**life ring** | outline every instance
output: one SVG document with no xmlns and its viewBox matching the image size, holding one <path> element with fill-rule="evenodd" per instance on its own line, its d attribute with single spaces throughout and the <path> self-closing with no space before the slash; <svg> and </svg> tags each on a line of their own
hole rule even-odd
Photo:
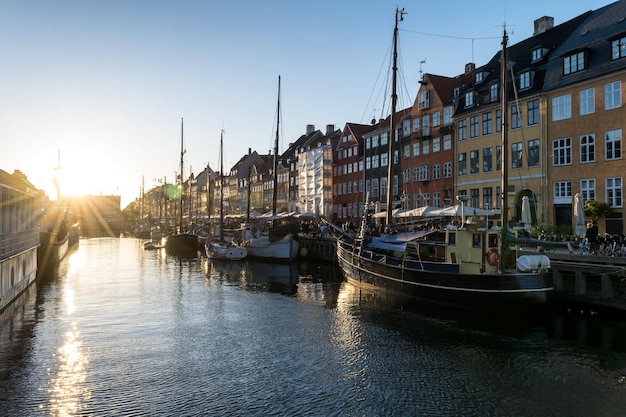
<svg viewBox="0 0 626 417">
<path fill-rule="evenodd" d="M 498 249 L 495 247 L 491 247 L 486 253 L 485 255 L 487 259 L 487 263 L 492 266 L 497 266 L 499 263 L 499 256 Z"/>
</svg>

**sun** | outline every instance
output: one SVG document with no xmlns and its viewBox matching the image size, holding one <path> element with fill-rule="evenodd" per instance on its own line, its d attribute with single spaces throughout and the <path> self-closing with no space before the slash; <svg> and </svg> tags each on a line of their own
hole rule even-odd
<svg viewBox="0 0 626 417">
<path fill-rule="evenodd" d="M 59 161 L 57 165 L 54 169 L 54 185 L 59 191 L 61 196 L 78 196 L 108 194 L 113 194 L 115 185 L 118 179 L 114 177 L 115 167 L 107 153 L 99 149 L 93 147 L 80 145 L 69 148 L 64 148 L 59 151 Z M 56 189 L 53 195 L 57 195 Z"/>
</svg>

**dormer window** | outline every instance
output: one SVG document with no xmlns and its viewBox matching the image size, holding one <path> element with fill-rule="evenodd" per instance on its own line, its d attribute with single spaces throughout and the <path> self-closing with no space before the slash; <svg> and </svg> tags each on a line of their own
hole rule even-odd
<svg viewBox="0 0 626 417">
<path fill-rule="evenodd" d="M 477 72 L 475 76 L 475 83 L 477 84 L 483 81 L 484 79 L 484 72 Z"/>
<path fill-rule="evenodd" d="M 531 84 L 531 76 L 530 71 L 525 71 L 527 72 L 522 72 L 520 75 L 519 86 L 520 90 L 530 88 Z"/>
<path fill-rule="evenodd" d="M 418 109 L 425 109 L 429 108 L 429 92 L 428 90 L 424 90 L 419 92 L 418 99 Z"/>
<path fill-rule="evenodd" d="M 535 62 L 541 60 L 543 57 L 543 48 L 540 47 L 533 50 L 532 51 L 532 62 Z"/>
<path fill-rule="evenodd" d="M 574 73 L 581 71 L 585 69 L 585 53 L 581 51 L 567 56 L 563 60 L 563 74 L 566 75 Z"/>
<path fill-rule="evenodd" d="M 472 91 L 465 93 L 465 106 L 466 108 L 471 107 L 474 105 L 474 92 Z"/>
<path fill-rule="evenodd" d="M 611 43 L 612 47 L 612 60 L 616 60 L 618 59 L 626 56 L 626 37 L 621 37 L 621 38 L 613 40 Z"/>
</svg>

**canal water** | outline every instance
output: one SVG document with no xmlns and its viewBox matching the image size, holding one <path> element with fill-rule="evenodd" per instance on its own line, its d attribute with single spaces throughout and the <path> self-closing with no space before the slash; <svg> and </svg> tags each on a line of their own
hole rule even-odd
<svg viewBox="0 0 626 417">
<path fill-rule="evenodd" d="M 0 416 L 514 416 L 614 416 L 626 414 L 626 323 L 572 311 L 553 311 L 543 322 L 513 323 L 493 317 L 477 319 L 424 310 L 397 302 L 379 293 L 364 292 L 344 281 L 336 267 L 316 264 L 286 265 L 243 263 L 212 263 L 206 259 L 182 260 L 165 255 L 162 251 L 144 251 L 138 239 L 83 239 L 58 268 L 32 289 L 22 303 L 0 321 Z"/>
</svg>

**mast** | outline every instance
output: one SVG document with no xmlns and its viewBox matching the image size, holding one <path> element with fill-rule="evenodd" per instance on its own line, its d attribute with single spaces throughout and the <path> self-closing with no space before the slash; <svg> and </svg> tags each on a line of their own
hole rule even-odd
<svg viewBox="0 0 626 417">
<path fill-rule="evenodd" d="M 387 209 L 386 226 L 389 232 L 392 223 L 393 213 L 393 209 L 392 205 L 393 199 L 393 168 L 394 154 L 395 132 L 395 117 L 397 101 L 397 50 L 398 28 L 398 22 L 403 20 L 404 8 L 400 9 L 396 6 L 395 23 L 393 38 L 392 89 L 391 99 L 390 132 L 388 140 L 388 161 L 387 184 L 387 192 L 386 201 Z"/>
<path fill-rule="evenodd" d="M 501 56 L 500 58 L 501 68 L 500 74 L 501 114 L 501 170 L 502 174 L 501 183 L 501 232 L 500 243 L 501 249 L 500 264 L 500 268 L 503 269 L 503 264 L 505 245 L 505 240 L 507 231 L 508 215 L 508 169 L 507 156 L 508 152 L 507 111 L 507 57 L 506 50 L 508 38 L 505 27 L 503 33 Z"/>
<path fill-rule="evenodd" d="M 183 118 L 181 118 L 181 142 L 180 165 L 180 178 L 179 185 L 180 183 L 179 202 L 180 207 L 179 218 L 179 233 L 182 233 L 183 215 L 183 175 L 184 171 L 183 170 L 184 162 L 183 158 L 184 153 L 183 126 Z"/>
<path fill-rule="evenodd" d="M 248 159 L 248 167 L 247 188 L 247 216 L 246 221 L 248 222 L 250 221 L 251 201 L 251 172 L 252 168 L 251 157 L 251 148 L 249 148 Z"/>
<path fill-rule="evenodd" d="M 279 136 L 280 114 L 280 88 L 281 78 L 279 74 L 278 81 L 278 89 L 277 112 L 277 118 L 276 133 L 274 147 L 273 179 L 273 187 L 272 214 L 275 219 L 277 212 L 277 192 L 278 178 L 277 174 L 278 166 L 278 148 Z"/>
<path fill-rule="evenodd" d="M 223 135 L 224 131 L 222 128 L 220 139 L 220 241 L 223 240 L 223 236 L 224 220 L 223 210 L 224 206 L 223 207 L 224 189 L 223 191 L 224 185 L 223 162 Z"/>
</svg>

